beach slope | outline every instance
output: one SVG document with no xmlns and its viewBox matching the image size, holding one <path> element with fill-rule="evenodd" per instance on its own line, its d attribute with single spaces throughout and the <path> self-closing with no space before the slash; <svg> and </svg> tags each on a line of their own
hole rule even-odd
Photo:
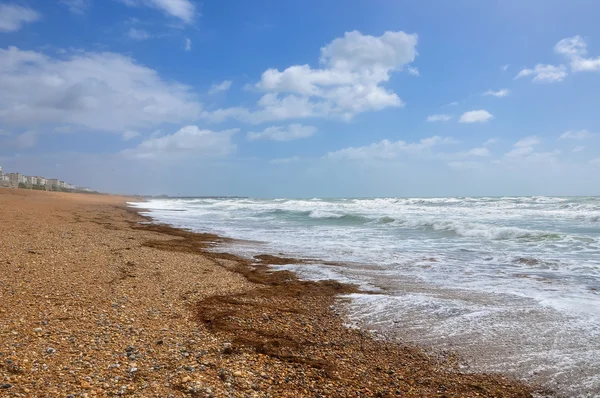
<svg viewBox="0 0 600 398">
<path fill-rule="evenodd" d="M 16 189 L 0 189 L 0 396 L 14 397 L 119 396 L 159 397 L 274 397 L 391 396 L 422 397 L 530 397 L 532 388 L 497 375 L 461 374 L 458 370 L 458 359 L 450 353 L 432 355 L 422 350 L 374 339 L 368 333 L 344 327 L 344 317 L 332 308 L 339 293 L 354 292 L 354 287 L 332 282 L 302 282 L 289 272 L 270 272 L 268 265 L 290 261 L 266 255 L 251 261 L 206 249 L 225 241 L 216 235 L 198 234 L 140 222 L 148 221 L 126 208 L 124 197 L 41 192 Z"/>
</svg>

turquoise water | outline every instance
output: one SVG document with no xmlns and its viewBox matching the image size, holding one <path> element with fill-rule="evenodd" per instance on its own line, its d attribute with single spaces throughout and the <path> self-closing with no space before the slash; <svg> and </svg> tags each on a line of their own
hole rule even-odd
<svg viewBox="0 0 600 398">
<path fill-rule="evenodd" d="M 505 197 L 498 198 L 262 199 L 161 199 L 132 205 L 146 208 L 155 220 L 199 231 L 208 231 L 253 242 L 226 248 L 247 256 L 267 252 L 307 258 L 342 262 L 344 266 L 333 266 L 320 263 L 284 266 L 309 279 L 333 278 L 357 283 L 366 288 L 381 291 L 378 296 L 356 295 L 347 308 L 353 320 L 371 328 L 400 333 L 407 340 L 455 349 L 469 357 L 469 368 L 496 370 L 535 380 L 571 395 L 600 391 L 600 312 L 600 197 Z"/>
</svg>

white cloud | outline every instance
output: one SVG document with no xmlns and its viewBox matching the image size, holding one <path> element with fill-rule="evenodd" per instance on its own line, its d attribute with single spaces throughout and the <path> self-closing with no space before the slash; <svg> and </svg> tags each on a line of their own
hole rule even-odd
<svg viewBox="0 0 600 398">
<path fill-rule="evenodd" d="M 210 91 L 209 89 L 209 94 L 214 94 L 225 91 L 229 90 L 232 84 L 232 81 L 228 80 L 224 80 L 224 81 L 218 84 L 214 84 L 212 85 Z"/>
<path fill-rule="evenodd" d="M 130 28 L 128 32 L 128 37 L 133 40 L 137 40 L 141 41 L 146 40 L 152 37 L 151 34 L 146 31 L 138 29 L 132 28 Z"/>
<path fill-rule="evenodd" d="M 202 116 L 213 121 L 222 121 L 231 118 L 237 119 L 246 122 L 257 124 L 275 120 L 296 119 L 315 117 L 325 117 L 329 114 L 330 108 L 326 103 L 312 103 L 308 97 L 289 95 L 282 97 L 275 93 L 267 93 L 261 97 L 258 102 L 259 110 L 255 111 L 251 111 L 247 108 L 239 107 L 220 109 L 210 112 L 204 112 Z"/>
<path fill-rule="evenodd" d="M 581 152 L 585 150 L 585 146 L 577 146 L 572 149 L 573 154 L 574 153 L 578 153 Z"/>
<path fill-rule="evenodd" d="M 14 4 L 0 4 L 0 32 L 14 32 L 19 30 L 26 23 L 31 23 L 40 19 L 41 15 L 33 9 Z"/>
<path fill-rule="evenodd" d="M 527 137 L 518 141 L 513 145 L 514 149 L 513 149 L 505 155 L 508 157 L 522 157 L 528 155 L 534 154 L 534 147 L 540 143 L 540 140 L 534 136 L 530 136 L 532 137 Z"/>
<path fill-rule="evenodd" d="M 508 96 L 510 94 L 510 90 L 508 89 L 502 89 L 497 91 L 489 90 L 483 93 L 484 96 L 490 96 L 499 97 L 499 98 Z"/>
<path fill-rule="evenodd" d="M 443 114 L 434 114 L 436 115 L 431 115 L 426 118 L 426 121 L 429 122 L 447 121 L 451 119 L 452 117 L 451 115 Z"/>
<path fill-rule="evenodd" d="M 462 114 L 459 120 L 460 123 L 485 123 L 489 121 L 489 120 L 493 118 L 492 114 L 485 110 L 474 110 L 472 111 L 466 112 Z"/>
<path fill-rule="evenodd" d="M 277 165 L 282 164 L 287 164 L 294 163 L 298 162 L 302 160 L 302 158 L 297 156 L 291 156 L 293 157 L 283 158 L 273 159 L 269 161 L 269 163 Z"/>
<path fill-rule="evenodd" d="M 185 40 L 185 51 L 190 52 L 192 49 L 192 43 L 191 39 L 190 39 L 186 37 Z"/>
<path fill-rule="evenodd" d="M 417 35 L 389 31 L 378 37 L 363 34 L 357 31 L 351 31 L 321 48 L 320 61 L 324 68 L 313 68 L 307 64 L 290 66 L 282 71 L 272 68 L 265 71 L 260 80 L 254 87 L 264 93 L 258 103 L 258 109 L 253 111 L 245 108 L 220 109 L 214 112 L 206 113 L 205 117 L 215 120 L 233 118 L 252 123 L 298 118 L 319 117 L 337 117 L 348 121 L 359 113 L 379 110 L 390 107 L 401 107 L 405 104 L 397 95 L 383 86 L 390 78 L 392 73 L 406 68 L 416 57 Z"/>
<path fill-rule="evenodd" d="M 324 158 L 335 160 L 390 160 L 395 159 L 402 154 L 413 155 L 417 155 L 426 152 L 436 145 L 454 142 L 453 139 L 434 136 L 429 138 L 423 139 L 416 143 L 408 143 L 401 140 L 394 142 L 388 140 L 384 140 L 367 146 L 357 147 L 351 147 L 328 153 Z"/>
<path fill-rule="evenodd" d="M 508 64 L 504 65 L 503 64 L 502 69 L 503 71 L 507 71 L 509 69 L 510 65 Z"/>
<path fill-rule="evenodd" d="M 565 58 L 568 62 L 572 72 L 595 71 L 600 71 L 600 57 L 593 58 L 588 56 L 587 44 L 581 36 L 578 35 L 560 40 L 554 47 L 554 52 Z M 563 81 L 567 75 L 567 68 L 563 65 L 557 65 L 538 64 L 532 69 L 523 69 L 515 76 L 515 80 L 523 77 L 534 76 L 532 81 L 537 82 L 550 83 Z"/>
<path fill-rule="evenodd" d="M 193 22 L 196 11 L 194 3 L 189 0 L 120 0 L 125 4 L 129 6 L 146 6 L 160 10 L 168 15 L 179 19 L 188 24 Z"/>
<path fill-rule="evenodd" d="M 515 80 L 523 77 L 534 76 L 533 79 L 534 82 L 547 83 L 559 82 L 563 80 L 567 75 L 566 68 L 562 65 L 557 66 L 551 65 L 537 64 L 534 69 L 523 69 L 515 76 Z"/>
<path fill-rule="evenodd" d="M 72 13 L 81 15 L 86 13 L 90 6 L 91 0 L 60 0 L 60 4 L 61 3 L 67 6 Z"/>
<path fill-rule="evenodd" d="M 134 138 L 140 135 L 137 131 L 130 130 L 126 130 L 122 135 L 123 140 L 129 140 Z"/>
<path fill-rule="evenodd" d="M 63 125 L 73 125 L 80 129 L 122 132 L 126 130 L 153 126 L 163 123 L 179 123 L 196 119 L 201 113 L 201 108 L 188 86 L 162 79 L 156 71 L 138 64 L 131 58 L 116 53 L 77 53 L 67 55 L 63 58 L 53 58 L 37 52 L 20 50 L 15 47 L 0 50 L 0 118 L 4 124 L 24 128 L 46 127 L 51 128 Z"/>
<path fill-rule="evenodd" d="M 591 160 L 590 161 L 589 163 L 594 166 L 599 166 L 600 168 L 600 158 L 596 158 Z"/>
<path fill-rule="evenodd" d="M 467 152 L 468 155 L 474 156 L 485 157 L 490 156 L 490 152 L 489 152 L 488 148 L 482 147 L 478 147 L 480 148 L 474 148 Z"/>
<path fill-rule="evenodd" d="M 248 140 L 252 141 L 266 139 L 277 141 L 289 141 L 303 138 L 307 138 L 313 135 L 317 130 L 317 128 L 313 126 L 309 126 L 298 124 L 291 124 L 287 127 L 281 126 L 275 126 L 269 127 L 260 132 L 249 132 L 247 135 Z"/>
<path fill-rule="evenodd" d="M 492 139 L 488 139 L 483 145 L 484 146 L 494 145 L 495 144 L 499 142 L 500 141 L 496 138 L 490 138 Z"/>
<path fill-rule="evenodd" d="M 555 52 L 569 60 L 570 66 L 573 72 L 592 71 L 600 71 L 600 57 L 592 58 L 587 57 L 588 53 L 587 48 L 587 44 L 581 36 L 578 35 L 573 37 L 562 39 L 555 46 Z"/>
<path fill-rule="evenodd" d="M 591 138 L 597 135 L 586 130 L 582 130 L 576 131 L 572 130 L 564 133 L 558 138 L 561 139 L 583 140 Z"/>
<path fill-rule="evenodd" d="M 458 104 L 458 102 L 456 101 L 454 101 L 449 103 L 445 105 L 444 106 L 444 107 L 451 106 L 457 106 Z"/>
<path fill-rule="evenodd" d="M 409 66 L 408 68 L 407 66 L 407 72 L 411 75 L 416 76 L 420 76 L 420 72 L 418 68 L 417 67 L 413 67 Z"/>
<path fill-rule="evenodd" d="M 235 151 L 236 147 L 232 142 L 231 137 L 240 129 L 232 129 L 219 132 L 214 132 L 210 130 L 203 130 L 196 126 L 192 125 L 182 128 L 174 134 L 152 138 L 142 141 L 137 147 L 121 151 L 124 156 L 148 159 L 165 158 L 194 155 L 192 156 L 213 157 L 225 156 Z"/>
</svg>

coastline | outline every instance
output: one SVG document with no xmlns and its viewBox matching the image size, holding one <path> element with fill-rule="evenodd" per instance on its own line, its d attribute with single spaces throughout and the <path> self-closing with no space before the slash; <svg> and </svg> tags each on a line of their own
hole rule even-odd
<svg viewBox="0 0 600 398">
<path fill-rule="evenodd" d="M 332 309 L 338 294 L 356 291 L 355 287 L 334 282 L 306 282 L 287 271 L 269 271 L 269 265 L 290 261 L 265 255 L 253 261 L 207 249 L 228 239 L 209 234 L 200 234 L 141 221 L 149 221 L 125 205 L 126 198 L 47 193 L 0 189 L 0 209 L 3 226 L 3 239 L 0 256 L 0 382 L 8 396 L 38 396 L 80 394 L 91 396 L 368 396 L 529 397 L 534 388 L 499 375 L 463 374 L 458 371 L 458 359 L 452 354 L 434 356 L 424 350 L 376 339 L 361 330 L 345 328 L 343 316 Z"/>
</svg>

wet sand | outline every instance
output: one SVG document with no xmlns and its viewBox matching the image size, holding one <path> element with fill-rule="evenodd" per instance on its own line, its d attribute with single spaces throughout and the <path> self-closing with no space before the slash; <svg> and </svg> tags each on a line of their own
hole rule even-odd
<svg viewBox="0 0 600 398">
<path fill-rule="evenodd" d="M 337 294 L 354 292 L 357 288 L 335 282 L 308 282 L 298 280 L 292 272 L 269 272 L 269 265 L 291 261 L 271 256 L 260 256 L 254 261 L 206 250 L 226 240 L 211 234 L 198 234 L 143 222 L 147 220 L 124 207 L 125 197 L 41 192 L 0 188 L 0 397 L 112 397 L 117 396 L 172 397 L 303 397 L 530 397 L 534 388 L 497 375 L 463 374 L 458 371 L 459 359 L 451 353 L 438 354 L 377 339 L 363 331 L 344 327 L 345 318 L 333 309 Z"/>
</svg>

